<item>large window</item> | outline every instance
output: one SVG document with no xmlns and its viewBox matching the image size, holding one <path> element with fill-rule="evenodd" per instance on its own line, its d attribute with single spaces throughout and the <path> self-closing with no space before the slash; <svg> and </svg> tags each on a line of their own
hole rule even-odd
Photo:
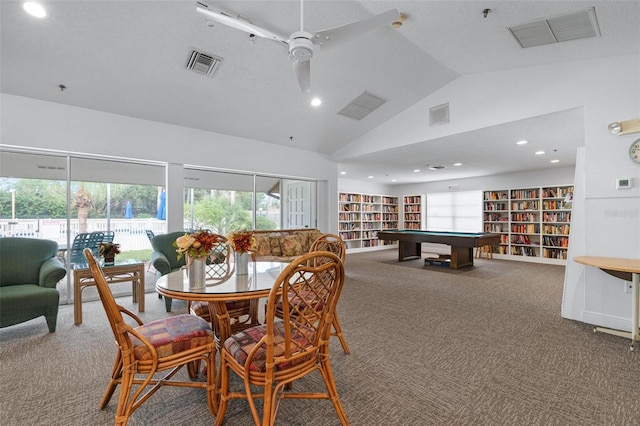
<svg viewBox="0 0 640 426">
<path fill-rule="evenodd" d="M 432 231 L 477 232 L 482 232 L 482 191 L 462 191 L 458 192 L 435 193 L 427 194 L 426 205 L 427 214 L 426 219 L 427 230 Z"/>
<path fill-rule="evenodd" d="M 225 235 L 234 230 L 241 229 L 285 229 L 311 227 L 316 227 L 316 182 L 203 169 L 190 166 L 185 168 L 184 203 L 184 229 L 208 229 Z"/>
</svg>

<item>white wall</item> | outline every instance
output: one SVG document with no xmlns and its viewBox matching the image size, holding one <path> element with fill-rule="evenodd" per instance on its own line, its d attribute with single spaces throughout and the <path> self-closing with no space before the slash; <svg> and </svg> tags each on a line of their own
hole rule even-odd
<svg viewBox="0 0 640 426">
<path fill-rule="evenodd" d="M 640 117 L 640 54 L 601 59 L 519 69 L 460 77 L 432 95 L 343 148 L 331 157 L 337 161 L 350 157 L 513 121 L 578 107 L 583 108 L 585 121 L 585 147 L 579 151 L 574 178 L 568 179 L 564 175 L 553 177 L 551 184 L 574 183 L 576 187 L 569 253 L 566 271 L 562 316 L 605 326 L 631 329 L 631 296 L 623 291 L 624 283 L 596 269 L 577 264 L 571 260 L 574 256 L 593 255 L 640 259 L 640 168 L 628 158 L 629 146 L 639 135 L 612 136 L 607 130 L 608 123 Z M 450 103 L 451 122 L 444 126 L 429 127 L 426 123 L 430 106 Z M 400 189 L 402 193 L 418 191 L 424 192 L 447 189 L 450 182 L 406 186 Z M 632 177 L 638 185 L 630 190 L 615 190 L 615 178 Z M 485 181 L 482 185 L 478 182 L 460 181 L 459 190 L 472 186 L 493 187 L 493 182 Z M 530 182 L 521 181 L 525 186 L 543 184 L 547 170 Z M 495 180 L 496 188 L 506 186 Z M 516 186 L 515 182 L 506 187 Z"/>
<path fill-rule="evenodd" d="M 400 196 L 414 194 L 424 194 L 442 192 L 448 192 L 452 190 L 460 191 L 483 190 L 492 190 L 513 189 L 533 187 L 573 184 L 574 180 L 575 168 L 571 166 L 548 169 L 541 171 L 530 171 L 515 173 L 460 179 L 455 179 L 432 182 L 398 185 L 392 187 L 392 195 Z M 455 185 L 455 190 L 449 187 Z"/>
<path fill-rule="evenodd" d="M 53 149 L 67 152 L 86 153 L 165 162 L 176 164 L 186 164 L 232 170 L 325 181 L 324 186 L 336 189 L 337 165 L 324 155 L 302 150 L 269 144 L 264 142 L 149 121 L 77 107 L 69 106 L 1 93 L 0 106 L 2 126 L 0 132 L 1 144 L 43 149 Z M 318 203 L 318 221 L 324 231 L 337 232 L 337 197 L 332 195 Z"/>
<path fill-rule="evenodd" d="M 338 192 L 350 192 L 367 194 L 378 195 L 394 195 L 393 187 L 391 186 L 369 181 L 364 181 L 342 178 L 338 178 Z"/>
</svg>

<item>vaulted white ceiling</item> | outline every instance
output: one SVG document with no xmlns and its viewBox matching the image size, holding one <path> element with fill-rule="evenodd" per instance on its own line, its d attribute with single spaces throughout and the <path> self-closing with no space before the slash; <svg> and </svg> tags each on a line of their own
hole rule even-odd
<svg viewBox="0 0 640 426">
<path fill-rule="evenodd" d="M 212 26 L 196 10 L 196 1 L 43 1 L 50 17 L 39 21 L 25 14 L 19 1 L 3 0 L 0 5 L 1 41 L 0 86 L 1 92 L 269 142 L 329 154 L 333 153 L 462 75 L 640 52 L 640 1 L 331 1 L 305 0 L 304 28 L 309 31 L 327 29 L 395 8 L 408 16 L 401 29 L 387 25 L 333 49 L 319 50 L 312 60 L 311 93 L 302 93 L 297 85 L 285 44 L 264 39 L 251 41 L 247 33 L 216 23 Z M 541 18 L 580 11 L 594 6 L 602 36 L 523 50 L 506 28 Z M 210 1 L 211 5 L 263 27 L 287 35 L 300 28 L 300 1 Z M 562 131 L 568 120 L 579 125 L 565 134 L 568 151 L 584 143 L 578 110 L 565 112 L 481 130 L 463 137 L 481 138 L 488 152 L 499 150 L 496 135 L 517 135 L 520 129 Z M 387 173 L 407 172 L 406 181 L 416 180 L 402 163 L 408 146 L 349 160 L 353 178 L 365 176 L 367 168 L 385 159 Z M 388 100 L 381 107 L 360 121 L 336 114 L 365 90 Z M 184 69 L 192 48 L 223 58 L 214 76 L 204 76 Z M 452 135 L 441 152 L 429 154 L 439 162 L 449 158 L 460 139 Z M 308 105 L 312 96 L 321 96 L 323 103 L 318 109 Z M 476 160 L 481 153 L 468 153 L 462 162 Z M 499 167 L 489 159 L 484 159 L 483 168 Z M 572 165 L 576 150 L 562 162 Z M 485 18 L 482 10 L 491 9 Z"/>
</svg>

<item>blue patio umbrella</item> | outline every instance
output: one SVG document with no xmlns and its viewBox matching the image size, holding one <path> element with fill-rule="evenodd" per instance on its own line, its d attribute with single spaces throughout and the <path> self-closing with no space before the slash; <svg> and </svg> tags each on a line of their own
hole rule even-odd
<svg viewBox="0 0 640 426">
<path fill-rule="evenodd" d="M 131 202 L 129 201 L 128 200 L 126 205 L 125 212 L 125 218 L 129 219 L 133 218 Z"/>
<path fill-rule="evenodd" d="M 158 208 L 157 217 L 157 219 L 164 220 L 166 220 L 166 192 L 163 191 L 160 195 L 160 200 Z"/>
</svg>

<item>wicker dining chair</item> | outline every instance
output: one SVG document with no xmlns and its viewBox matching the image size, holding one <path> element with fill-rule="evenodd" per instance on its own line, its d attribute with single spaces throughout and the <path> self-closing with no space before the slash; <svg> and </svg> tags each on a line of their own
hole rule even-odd
<svg viewBox="0 0 640 426">
<path fill-rule="evenodd" d="M 231 262 L 234 252 L 227 238 L 222 235 L 216 234 L 216 243 L 208 255 L 206 269 L 206 279 L 212 281 L 225 279 L 234 272 Z M 242 301 L 234 301 L 226 303 L 227 314 L 231 322 L 231 332 L 234 333 L 258 324 L 257 304 L 252 304 L 250 300 L 244 300 Z M 187 309 L 191 314 L 199 316 L 211 324 L 218 338 L 221 332 L 216 328 L 216 322 L 212 320 L 209 303 L 205 301 L 189 301 L 187 305 Z"/>
<path fill-rule="evenodd" d="M 329 342 L 335 309 L 344 281 L 344 267 L 339 257 L 332 253 L 324 251 L 316 251 L 298 257 L 279 274 L 268 297 L 265 324 L 253 327 L 230 336 L 222 345 L 220 359 L 220 404 L 216 422 L 218 426 L 222 424 L 230 399 L 240 398 L 247 399 L 255 425 L 274 425 L 280 399 L 294 398 L 327 399 L 331 401 L 342 424 L 347 426 L 348 420 L 340 402 L 329 359 Z M 326 392 L 283 391 L 289 385 L 315 371 L 319 371 L 324 382 Z M 244 385 L 243 392 L 233 392 L 229 390 L 231 370 L 240 377 Z M 263 398 L 262 421 L 256 406 L 255 398 Z M 282 320 L 275 315 L 276 308 L 281 303 L 285 311 Z M 254 386 L 263 388 L 260 393 L 254 394 Z M 303 298 L 306 303 L 299 303 Z"/>
<path fill-rule="evenodd" d="M 324 234 L 319 237 L 311 244 L 309 252 L 320 251 L 328 251 L 337 255 L 341 260 L 344 263 L 346 259 L 346 245 L 339 235 L 331 234 Z M 345 353 L 350 354 L 350 349 L 343 334 L 340 322 L 336 311 L 333 320 L 333 328 L 332 335 L 337 336 Z M 276 316 L 283 318 L 282 306 L 278 306 L 276 309 Z"/>
<path fill-rule="evenodd" d="M 215 365 L 216 345 L 214 335 L 208 323 L 200 318 L 189 314 L 178 315 L 150 322 L 145 324 L 132 312 L 117 304 L 106 281 L 105 277 L 91 250 L 87 248 L 84 253 L 97 286 L 98 292 L 114 335 L 118 350 L 109 383 L 99 406 L 101 410 L 107 406 L 119 383 L 120 391 L 115 418 L 115 425 L 125 425 L 133 412 L 162 386 L 194 387 L 205 389 L 209 409 L 212 415 L 217 414 L 217 404 L 215 394 Z M 206 382 L 196 381 L 194 376 L 189 380 L 171 379 L 181 368 L 187 366 L 187 371 L 194 364 L 204 360 L 206 367 Z M 163 378 L 154 378 L 154 374 L 169 370 Z M 125 321 L 123 314 L 129 318 Z M 128 322 L 136 322 L 133 326 Z"/>
</svg>

